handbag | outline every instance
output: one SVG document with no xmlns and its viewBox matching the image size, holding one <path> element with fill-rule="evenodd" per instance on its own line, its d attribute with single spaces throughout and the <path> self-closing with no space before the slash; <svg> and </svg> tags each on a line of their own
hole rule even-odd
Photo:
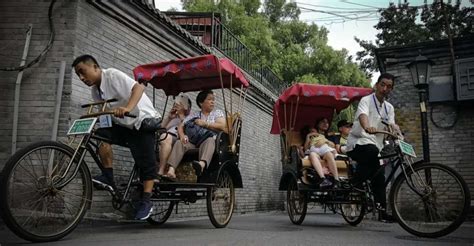
<svg viewBox="0 0 474 246">
<path fill-rule="evenodd" d="M 184 125 L 184 131 L 185 133 L 188 137 L 189 142 L 193 144 L 197 147 L 208 138 L 216 135 L 214 132 L 208 129 L 195 124 L 195 120 L 201 118 L 199 117 L 194 117 L 186 122 Z"/>
</svg>

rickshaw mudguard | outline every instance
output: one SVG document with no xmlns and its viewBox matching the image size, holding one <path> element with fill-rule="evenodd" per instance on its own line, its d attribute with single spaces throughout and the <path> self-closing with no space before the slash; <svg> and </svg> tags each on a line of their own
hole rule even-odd
<svg viewBox="0 0 474 246">
<path fill-rule="evenodd" d="M 279 190 L 282 191 L 286 191 L 290 182 L 293 180 L 297 180 L 298 179 L 294 170 L 290 169 L 284 169 L 283 172 L 282 176 L 280 179 L 279 186 Z"/>
<path fill-rule="evenodd" d="M 209 183 L 216 183 L 217 179 L 219 176 L 223 171 L 227 171 L 232 179 L 235 188 L 243 188 L 243 184 L 241 174 L 237 164 L 234 160 L 231 159 L 224 162 L 216 168 L 215 168 L 211 171 L 207 177 L 202 177 L 204 178 L 200 181 L 202 182 Z"/>
<path fill-rule="evenodd" d="M 232 179 L 233 183 L 235 188 L 243 188 L 243 184 L 241 174 L 239 169 L 237 163 L 231 160 L 228 160 L 221 166 L 218 173 L 220 173 L 219 174 L 225 170 L 226 171 L 227 171 Z"/>
</svg>

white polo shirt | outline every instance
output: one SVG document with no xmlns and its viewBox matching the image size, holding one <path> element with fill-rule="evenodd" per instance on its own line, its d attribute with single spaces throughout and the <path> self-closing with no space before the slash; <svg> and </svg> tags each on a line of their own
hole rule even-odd
<svg viewBox="0 0 474 246">
<path fill-rule="evenodd" d="M 100 87 L 100 92 L 96 85 L 91 87 L 91 92 L 93 100 L 96 101 L 115 98 L 119 101 L 110 103 L 110 107 L 109 110 L 119 107 L 125 107 L 129 101 L 133 87 L 137 82 L 123 72 L 113 68 L 102 69 L 102 77 Z M 118 124 L 131 129 L 135 128 L 135 129 L 139 130 L 143 119 L 148 118 L 153 118 L 159 115 L 157 111 L 155 110 L 151 101 L 144 92 L 141 98 L 134 109 L 130 113 L 137 116 L 137 118 L 126 117 L 122 118 L 112 117 L 113 121 Z"/>
<path fill-rule="evenodd" d="M 362 145 L 373 144 L 377 146 L 380 151 L 383 147 L 383 134 L 370 134 L 366 132 L 362 127 L 359 120 L 359 116 L 362 114 L 368 115 L 369 125 L 370 127 L 374 127 L 380 130 L 384 130 L 385 126 L 382 122 L 382 119 L 390 124 L 395 124 L 394 111 L 394 107 L 389 102 L 385 101 L 382 103 L 379 102 L 374 93 L 369 95 L 362 98 L 359 103 L 355 116 L 353 123 L 353 126 L 347 140 L 347 151 L 351 151 L 357 145 Z"/>
</svg>

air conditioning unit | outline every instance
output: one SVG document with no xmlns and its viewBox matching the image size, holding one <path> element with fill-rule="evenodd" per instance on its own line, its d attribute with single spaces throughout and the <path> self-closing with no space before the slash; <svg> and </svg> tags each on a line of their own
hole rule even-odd
<svg viewBox="0 0 474 246">
<path fill-rule="evenodd" d="M 456 81 L 457 97 L 458 101 L 474 100 L 474 57 L 471 58 L 461 59 L 455 61 L 456 71 Z"/>
</svg>

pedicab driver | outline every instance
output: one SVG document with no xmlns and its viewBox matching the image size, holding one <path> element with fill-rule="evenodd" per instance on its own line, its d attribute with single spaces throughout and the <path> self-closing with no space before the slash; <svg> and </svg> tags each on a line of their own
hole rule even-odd
<svg viewBox="0 0 474 246">
<path fill-rule="evenodd" d="M 357 162 L 357 166 L 355 176 L 350 182 L 357 187 L 364 181 L 373 176 L 380 166 L 379 153 L 383 146 L 384 134 L 373 134 L 378 130 L 384 130 L 386 126 L 381 122 L 384 121 L 395 126 L 394 111 L 394 106 L 385 100 L 393 89 L 394 83 L 394 76 L 388 73 L 385 73 L 380 75 L 375 85 L 375 92 L 362 98 L 359 103 L 354 119 L 354 123 L 347 140 L 347 153 L 351 158 Z M 374 198 L 377 205 L 380 209 L 379 220 L 386 222 L 390 222 L 394 219 L 386 213 L 386 191 L 384 185 L 384 173 L 380 172 L 379 174 L 371 179 L 371 185 L 374 192 Z"/>
<path fill-rule="evenodd" d="M 129 147 L 135 162 L 139 169 L 140 178 L 143 183 L 144 187 L 142 199 L 139 204 L 136 215 L 136 219 L 143 220 L 147 219 L 150 215 L 152 211 L 151 194 L 156 176 L 155 159 L 155 130 L 159 128 L 161 118 L 154 108 L 152 103 L 144 92 L 145 86 L 135 81 L 130 77 L 124 73 L 114 68 L 102 69 L 97 62 L 95 58 L 89 55 L 83 55 L 76 58 L 72 64 L 78 77 L 88 86 L 91 87 L 91 93 L 94 101 L 98 101 L 113 98 L 118 100 L 110 103 L 111 109 L 114 113 L 112 128 L 99 128 L 96 134 L 109 138 L 113 144 Z M 113 154 L 110 144 L 102 142 L 99 148 L 99 155 L 104 167 L 102 174 L 93 178 L 94 186 L 103 185 L 103 188 L 110 186 L 114 187 L 114 182 L 112 164 Z M 129 113 L 137 116 L 136 118 L 128 117 L 123 117 Z"/>
</svg>

